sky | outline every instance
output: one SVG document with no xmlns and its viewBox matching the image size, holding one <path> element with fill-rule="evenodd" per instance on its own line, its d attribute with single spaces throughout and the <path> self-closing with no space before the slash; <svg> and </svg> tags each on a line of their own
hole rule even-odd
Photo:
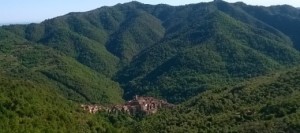
<svg viewBox="0 0 300 133">
<path fill-rule="evenodd" d="M 130 0 L 73 0 L 0 0 L 0 24 L 12 24 L 23 23 L 40 22 L 47 19 L 59 16 L 66 14 L 70 12 L 82 12 L 87 11 L 98 8 L 102 6 L 111 6 L 120 3 L 124 3 L 132 1 Z M 286 4 L 291 5 L 295 7 L 300 7 L 300 0 L 223 0 L 229 2 L 234 2 L 241 1 L 248 4 L 253 5 L 261 5 L 265 6 Z M 164 0 L 163 2 L 160 0 L 137 0 L 137 1 L 148 4 L 160 4 L 179 5 L 183 5 L 193 3 L 208 2 L 213 0 Z"/>
</svg>

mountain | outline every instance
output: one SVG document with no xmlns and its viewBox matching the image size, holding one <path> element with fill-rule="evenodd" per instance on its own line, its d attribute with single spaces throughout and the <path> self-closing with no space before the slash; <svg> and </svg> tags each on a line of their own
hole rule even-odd
<svg viewBox="0 0 300 133">
<path fill-rule="evenodd" d="M 299 117 L 300 117 L 299 92 L 299 86 L 300 66 L 288 70 L 274 73 L 241 83 L 229 88 L 225 87 L 205 92 L 187 101 L 175 110 L 167 110 L 155 116 L 147 118 L 141 122 L 139 128 L 134 132 L 248 132 L 299 132 L 300 128 Z"/>
<path fill-rule="evenodd" d="M 165 98 L 173 102 L 179 102 L 184 101 L 195 95 L 203 91 L 225 85 L 238 82 L 245 79 L 254 77 L 265 74 L 271 71 L 291 65 L 299 63 L 299 54 L 296 49 L 298 44 L 293 43 L 291 34 L 287 35 L 270 25 L 269 25 L 243 10 L 238 6 L 220 1 L 209 3 L 202 3 L 193 5 L 176 7 L 161 5 L 152 10 L 148 11 L 160 19 L 162 24 L 165 28 L 165 34 L 164 38 L 156 44 L 138 54 L 132 62 L 117 74 L 119 82 L 124 86 L 125 92 L 125 96 L 131 97 L 137 93 L 141 95 L 152 95 Z M 142 5 L 136 4 L 137 8 Z"/>
<path fill-rule="evenodd" d="M 247 124 L 260 131 L 267 128 L 268 124 L 278 130 L 285 131 L 289 128 L 293 131 L 298 131 L 297 127 L 299 122 L 286 120 L 292 124 L 279 127 L 285 117 L 289 118 L 297 115 L 298 107 L 294 102 L 297 98 L 297 82 L 291 82 L 298 77 L 289 74 L 298 75 L 298 68 L 300 57 L 300 24 L 300 11 L 290 6 L 274 6 L 270 7 L 250 6 L 243 3 L 229 3 L 222 1 L 194 4 L 182 6 L 156 5 L 151 5 L 134 2 L 105 7 L 82 13 L 71 13 L 36 24 L 0 26 L 0 68 L 1 78 L 0 87 L 1 91 L 0 96 L 1 126 L 8 132 L 46 132 L 67 131 L 84 132 L 88 131 L 95 132 L 129 132 L 143 127 L 145 131 L 168 132 L 182 131 L 190 128 L 197 132 L 197 127 L 209 127 L 200 129 L 206 131 L 221 131 L 226 128 L 230 131 L 244 131 Z M 109 106 L 116 104 L 121 104 L 126 100 L 131 99 L 134 95 L 153 96 L 180 105 L 177 109 L 163 112 L 145 119 L 140 118 L 135 119 L 125 115 L 110 115 L 101 113 L 94 115 L 87 114 L 80 109 L 80 104 L 99 104 Z M 265 105 L 276 106 L 288 111 L 292 105 L 292 114 L 287 111 L 279 117 L 273 112 L 273 108 L 269 109 Z M 235 90 L 239 84 L 245 85 L 236 96 L 231 96 L 229 92 Z M 263 99 L 271 91 L 287 94 L 283 96 L 274 96 Z M 234 112 L 243 118 L 237 118 L 236 123 L 231 122 Z M 254 119 L 242 115 L 255 112 Z M 277 73 L 281 74 L 288 79 L 281 79 Z M 279 81 L 278 89 L 272 85 Z M 199 117 L 194 121 L 188 120 L 195 116 Z M 280 104 L 276 103 L 283 99 L 287 99 Z M 266 125 L 260 127 L 256 125 L 262 123 Z M 259 99 L 263 100 L 258 103 L 254 99 Z M 165 122 L 159 126 L 159 120 Z M 252 92 L 246 88 L 254 88 Z M 278 75 L 273 78 L 270 74 Z"/>
<path fill-rule="evenodd" d="M 300 18 L 299 20 L 300 15 L 300 11 L 295 8 L 286 5 L 280 6 L 275 6 L 267 8 L 262 8 L 247 6 L 243 5 L 239 5 L 242 9 L 246 11 L 253 16 L 262 21 L 279 30 L 283 33 L 289 36 L 290 38 L 293 42 L 295 47 L 299 50 L 300 45 L 299 47 L 300 42 L 299 35 L 296 33 L 299 33 L 299 29 L 300 25 L 299 26 Z M 289 21 L 283 22 L 279 21 L 284 19 Z M 255 10 L 255 12 L 252 11 Z"/>
</svg>

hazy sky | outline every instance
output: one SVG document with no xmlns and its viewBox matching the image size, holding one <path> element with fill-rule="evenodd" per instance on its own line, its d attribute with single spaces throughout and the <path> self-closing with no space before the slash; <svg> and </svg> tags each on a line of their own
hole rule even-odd
<svg viewBox="0 0 300 133">
<path fill-rule="evenodd" d="M 115 4 L 120 3 L 130 2 L 132 0 L 105 0 L 107 1 L 101 0 L 0 0 L 0 24 L 15 23 L 39 22 L 45 19 L 52 18 L 58 16 L 63 15 L 69 12 L 87 11 L 103 6 L 110 6 Z M 300 7 L 300 0 L 224 0 L 230 2 L 242 1 L 245 3 L 253 5 L 262 5 L 266 6 L 282 4 L 288 4 L 296 7 Z M 163 2 L 158 0 L 137 0 L 137 1 L 148 4 L 159 4 L 161 3 L 173 5 L 181 5 L 193 3 L 207 2 L 213 0 L 164 0 Z"/>
</svg>

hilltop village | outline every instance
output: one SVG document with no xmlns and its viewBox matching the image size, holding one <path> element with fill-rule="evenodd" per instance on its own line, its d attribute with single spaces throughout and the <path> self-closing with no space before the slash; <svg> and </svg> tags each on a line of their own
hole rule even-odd
<svg viewBox="0 0 300 133">
<path fill-rule="evenodd" d="M 150 97 L 135 96 L 132 100 L 128 101 L 125 103 L 121 105 L 114 105 L 110 107 L 106 107 L 101 105 L 81 105 L 82 109 L 90 113 L 96 113 L 101 111 L 105 111 L 109 113 L 116 113 L 120 112 L 125 113 L 130 115 L 134 115 L 139 114 L 148 115 L 156 113 L 159 109 L 164 108 L 173 108 L 176 106 L 172 104 L 171 104 L 164 100 L 154 99 L 156 98 Z"/>
</svg>

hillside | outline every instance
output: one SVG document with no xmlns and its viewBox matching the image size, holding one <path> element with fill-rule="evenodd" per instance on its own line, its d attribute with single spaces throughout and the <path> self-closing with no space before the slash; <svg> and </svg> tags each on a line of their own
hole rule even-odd
<svg viewBox="0 0 300 133">
<path fill-rule="evenodd" d="M 271 74 L 240 83 L 232 87 L 227 88 L 227 87 L 217 89 L 203 93 L 187 101 L 175 110 L 170 111 L 167 110 L 155 116 L 147 118 L 140 123 L 141 127 L 134 132 L 250 132 L 248 133 L 258 132 L 262 133 L 267 132 L 300 132 L 300 123 L 299 119 L 300 115 L 300 107 L 298 101 L 300 97 L 299 85 L 300 68 L 296 67 L 288 70 Z"/>
<path fill-rule="evenodd" d="M 299 63 L 299 52 L 292 47 L 296 44 L 291 41 L 289 37 L 271 26 L 264 23 L 237 7 L 224 2 L 216 2 L 212 3 L 206 3 L 177 7 L 162 6 L 164 10 L 156 8 L 151 12 L 159 18 L 166 30 L 165 37 L 161 41 L 138 54 L 135 59 L 129 66 L 120 71 L 117 76 L 119 81 L 123 84 L 126 93 L 125 96 L 131 97 L 138 92 L 141 95 L 152 95 L 165 98 L 173 102 L 179 102 L 184 101 L 200 92 L 220 86 L 234 84 L 242 80 L 262 75 L 274 70 Z M 168 18 L 161 17 L 168 11 Z"/>
<path fill-rule="evenodd" d="M 77 132 L 93 131 L 97 132 L 112 131 L 129 131 L 137 126 L 148 129 L 144 131 L 169 132 L 182 131 L 187 127 L 191 129 L 216 132 L 225 129 L 229 131 L 245 131 L 248 124 L 252 130 L 262 131 L 270 126 L 275 130 L 288 131 L 298 131 L 299 122 L 291 118 L 298 115 L 298 107 L 295 102 L 298 98 L 297 84 L 298 66 L 300 62 L 300 10 L 290 6 L 274 6 L 270 7 L 250 6 L 243 3 L 229 3 L 221 1 L 195 4 L 182 6 L 156 5 L 151 5 L 134 2 L 120 4 L 110 7 L 102 7 L 88 12 L 78 13 L 71 13 L 36 24 L 0 26 L 0 113 L 0 127 L 8 127 L 6 132 L 21 132 L 25 131 L 34 132 L 45 132 L 53 127 L 51 132 L 68 130 Z M 121 103 L 130 99 L 135 95 L 152 96 L 181 106 L 174 111 L 166 111 L 137 122 L 127 116 L 110 116 L 106 114 L 89 115 L 80 110 L 79 104 L 99 104 L 108 106 Z M 277 114 L 271 111 L 278 110 L 284 110 L 284 114 Z M 279 126 L 284 121 L 292 124 Z M 246 113 L 256 113 L 249 116 L 242 116 Z M 189 120 L 196 115 L 199 119 Z M 159 126 L 159 119 L 164 123 Z M 123 124 L 128 122 L 131 126 Z M 258 127 L 261 123 L 266 125 Z M 272 91 L 276 92 L 273 97 Z M 236 89 L 238 93 L 233 94 Z"/>
</svg>

